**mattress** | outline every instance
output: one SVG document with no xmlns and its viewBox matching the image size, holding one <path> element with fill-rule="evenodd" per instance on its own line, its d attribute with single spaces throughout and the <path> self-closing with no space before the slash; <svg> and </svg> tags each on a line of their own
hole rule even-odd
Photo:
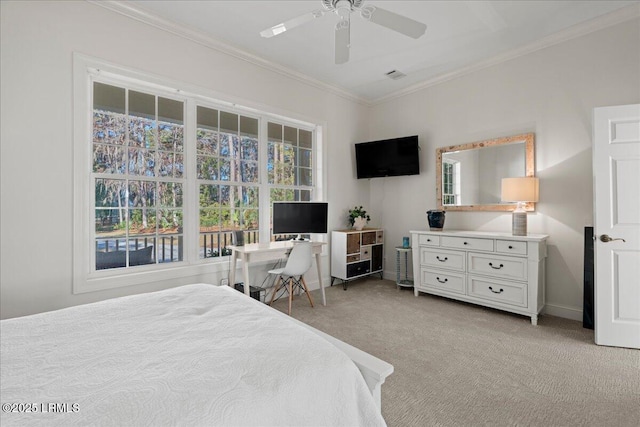
<svg viewBox="0 0 640 427">
<path fill-rule="evenodd" d="M 228 287 L 195 284 L 147 294 L 124 297 L 1 322 L 1 426 L 20 425 L 108 425 L 307 426 L 384 426 L 384 421 L 360 372 L 350 359 L 329 342 L 274 310 Z"/>
</svg>

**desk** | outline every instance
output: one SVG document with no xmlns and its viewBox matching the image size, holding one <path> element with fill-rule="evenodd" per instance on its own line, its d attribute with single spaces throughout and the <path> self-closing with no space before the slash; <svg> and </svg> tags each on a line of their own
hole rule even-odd
<svg viewBox="0 0 640 427">
<path fill-rule="evenodd" d="M 235 285 L 236 265 L 238 259 L 242 260 L 242 264 L 244 283 L 244 292 L 248 297 L 250 288 L 248 267 L 249 263 L 283 258 L 295 243 L 291 241 L 280 241 L 278 242 L 272 242 L 264 244 L 249 244 L 242 246 L 231 245 L 227 247 L 232 250 L 229 283 L 230 287 Z M 312 242 L 313 253 L 315 255 L 319 284 L 322 294 L 323 305 L 327 306 L 324 286 L 321 273 L 321 255 L 323 246 L 327 244 L 324 242 Z"/>
</svg>

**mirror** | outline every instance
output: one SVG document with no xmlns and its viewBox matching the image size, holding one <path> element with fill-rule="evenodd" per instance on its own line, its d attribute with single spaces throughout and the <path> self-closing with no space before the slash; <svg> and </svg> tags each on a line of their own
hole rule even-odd
<svg viewBox="0 0 640 427">
<path fill-rule="evenodd" d="M 438 209 L 450 211 L 511 211 L 516 208 L 516 203 L 501 203 L 501 179 L 508 177 L 535 176 L 534 163 L 534 133 L 523 134 L 464 144 L 438 148 L 436 152 L 437 192 Z M 525 209 L 533 212 L 535 203 L 527 203 Z"/>
</svg>

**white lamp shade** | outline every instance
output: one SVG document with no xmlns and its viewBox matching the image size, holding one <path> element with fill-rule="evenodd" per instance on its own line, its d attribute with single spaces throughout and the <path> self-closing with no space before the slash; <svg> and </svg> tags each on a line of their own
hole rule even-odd
<svg viewBox="0 0 640 427">
<path fill-rule="evenodd" d="M 504 202 L 537 202 L 539 199 L 539 180 L 535 177 L 517 177 L 513 178 L 502 178 L 501 195 L 501 200 Z"/>
</svg>

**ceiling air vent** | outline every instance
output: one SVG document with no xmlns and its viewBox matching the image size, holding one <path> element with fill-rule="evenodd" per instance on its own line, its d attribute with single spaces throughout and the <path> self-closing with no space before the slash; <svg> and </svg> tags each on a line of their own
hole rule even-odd
<svg viewBox="0 0 640 427">
<path fill-rule="evenodd" d="M 392 70 L 392 71 L 385 73 L 387 74 L 385 75 L 394 80 L 397 80 L 402 78 L 406 76 L 405 74 L 397 70 Z"/>
</svg>

